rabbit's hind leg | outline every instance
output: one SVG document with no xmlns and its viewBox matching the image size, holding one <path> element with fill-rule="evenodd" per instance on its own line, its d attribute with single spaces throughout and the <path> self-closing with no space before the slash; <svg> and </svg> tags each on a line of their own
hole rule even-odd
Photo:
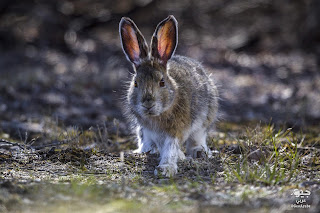
<svg viewBox="0 0 320 213">
<path fill-rule="evenodd" d="M 196 130 L 190 136 L 186 142 L 186 149 L 187 155 L 193 158 L 207 157 L 211 157 L 211 155 L 212 155 L 210 150 L 207 146 L 206 140 L 207 136 L 207 130 L 203 128 Z"/>
</svg>

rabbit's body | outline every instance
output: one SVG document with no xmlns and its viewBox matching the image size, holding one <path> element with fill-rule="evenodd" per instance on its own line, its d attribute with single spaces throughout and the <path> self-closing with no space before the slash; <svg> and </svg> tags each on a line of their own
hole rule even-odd
<svg viewBox="0 0 320 213">
<path fill-rule="evenodd" d="M 129 60 L 133 63 L 136 73 L 129 88 L 127 98 L 130 114 L 133 115 L 137 122 L 137 133 L 139 145 L 138 152 L 155 152 L 159 151 L 161 160 L 158 169 L 162 170 L 164 175 L 171 176 L 177 172 L 177 159 L 184 159 L 184 155 L 180 148 L 186 142 L 187 156 L 196 157 L 203 151 L 209 155 L 210 151 L 206 144 L 206 138 L 208 130 L 215 119 L 218 107 L 218 91 L 213 81 L 203 68 L 200 63 L 192 59 L 182 56 L 172 56 L 176 46 L 175 29 L 177 32 L 176 22 L 173 16 L 169 16 L 168 18 L 159 24 L 153 37 L 151 44 L 151 54 L 149 55 L 143 36 L 130 19 L 124 19 L 120 24 L 120 31 L 123 44 L 123 48 Z M 132 32 L 135 32 L 135 38 Z"/>
<path fill-rule="evenodd" d="M 169 136 L 178 139 L 182 143 L 188 139 L 190 135 L 194 134 L 199 130 L 207 130 L 213 122 L 218 108 L 218 93 L 214 84 L 201 65 L 196 61 L 186 57 L 180 56 L 173 56 L 168 62 L 168 74 L 175 82 L 177 87 L 176 96 L 171 106 L 159 116 L 148 117 L 146 118 L 142 117 L 132 109 L 132 111 L 138 119 L 140 126 L 146 126 L 149 131 L 153 131 L 159 133 L 164 133 Z M 133 98 L 129 92 L 128 102 L 131 102 Z M 144 75 L 153 75 L 150 72 Z"/>
</svg>

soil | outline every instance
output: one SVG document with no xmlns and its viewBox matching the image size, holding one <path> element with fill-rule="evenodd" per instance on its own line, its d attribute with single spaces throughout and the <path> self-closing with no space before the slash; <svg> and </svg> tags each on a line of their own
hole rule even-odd
<svg viewBox="0 0 320 213">
<path fill-rule="evenodd" d="M 72 211 L 87 212 L 128 212 L 132 211 L 153 212 L 263 212 L 278 211 L 316 212 L 319 207 L 320 79 L 319 5 L 318 1 L 253 1 L 249 0 L 235 1 L 195 1 L 121 0 L 116 2 L 107 0 L 40 1 L 36 0 L 14 1 L 3 0 L 0 4 L 0 205 L 0 212 L 68 212 Z M 153 171 L 158 162 L 157 156 L 131 153 L 136 147 L 136 142 L 128 121 L 122 112 L 127 83 L 130 79 L 132 68 L 122 52 L 118 32 L 118 25 L 122 16 L 128 16 L 134 20 L 148 41 L 157 24 L 169 14 L 173 14 L 179 22 L 179 42 L 176 54 L 185 55 L 201 61 L 219 87 L 221 98 L 217 126 L 210 134 L 208 142 L 217 141 L 210 147 L 218 152 L 210 159 L 187 160 L 179 163 L 179 173 L 175 178 L 155 177 Z M 289 182 L 272 185 L 261 183 L 244 183 L 226 180 L 224 159 L 229 155 L 239 159 L 243 150 L 237 143 L 246 133 L 247 128 L 268 124 L 273 125 L 278 129 L 292 128 L 293 132 L 303 135 L 299 149 L 307 150 L 303 155 L 305 161 L 314 163 L 299 171 L 301 176 Z M 297 201 L 291 194 L 294 188 L 308 189 L 313 193 L 307 203 L 312 207 L 306 209 L 294 209 L 290 206 Z M 259 155 L 250 155 L 259 159 Z"/>
</svg>

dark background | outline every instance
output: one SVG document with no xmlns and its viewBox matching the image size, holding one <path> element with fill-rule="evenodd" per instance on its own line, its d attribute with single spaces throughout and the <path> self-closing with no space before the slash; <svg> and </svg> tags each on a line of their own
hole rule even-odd
<svg viewBox="0 0 320 213">
<path fill-rule="evenodd" d="M 131 65 L 126 59 L 121 49 L 118 32 L 118 25 L 121 17 L 127 16 L 133 19 L 145 36 L 149 40 L 157 24 L 172 13 L 179 22 L 179 44 L 176 53 L 194 58 L 202 62 L 215 79 L 220 89 L 220 120 L 236 122 L 253 121 L 273 122 L 301 128 L 307 125 L 318 125 L 320 118 L 320 76 L 318 71 L 320 62 L 320 0 L 284 0 L 280 1 L 256 0 L 187 0 L 183 1 L 133 0 L 105 1 L 91 0 L 53 1 L 29 0 L 1 0 L 0 5 L 0 131 L 15 135 L 19 129 L 37 133 L 47 131 L 52 120 L 63 126 L 77 126 L 83 128 L 98 125 L 114 126 L 114 118 L 118 118 L 122 135 L 130 133 L 120 110 L 122 97 L 125 93 L 125 82 L 130 80 Z"/>
</svg>

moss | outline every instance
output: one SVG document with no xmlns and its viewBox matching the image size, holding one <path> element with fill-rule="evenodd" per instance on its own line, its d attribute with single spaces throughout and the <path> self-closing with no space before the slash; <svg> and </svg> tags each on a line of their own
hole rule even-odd
<svg viewBox="0 0 320 213">
<path fill-rule="evenodd" d="M 106 211 L 109 212 L 139 212 L 143 207 L 144 206 L 140 203 L 139 202 L 122 199 L 118 199 L 112 201 L 106 205 Z"/>
</svg>

